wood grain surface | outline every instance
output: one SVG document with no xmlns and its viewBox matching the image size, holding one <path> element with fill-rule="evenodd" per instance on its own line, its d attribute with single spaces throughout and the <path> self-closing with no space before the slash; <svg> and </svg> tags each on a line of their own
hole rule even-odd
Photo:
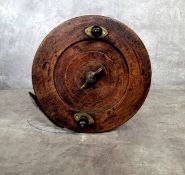
<svg viewBox="0 0 185 175">
<path fill-rule="evenodd" d="M 38 100 L 41 107 L 50 119 L 57 124 L 78 132 L 102 132 L 111 130 L 121 125 L 129 119 L 136 113 L 143 103 L 148 93 L 151 80 L 151 67 L 148 54 L 142 42 L 136 34 L 129 28 L 120 22 L 104 16 L 92 16 L 83 16 L 71 19 L 58 26 L 49 33 L 38 48 L 34 60 L 32 70 L 32 75 L 33 87 Z M 94 120 L 94 124 L 90 125 L 84 129 L 80 129 L 73 115 L 79 112 L 83 112 L 89 114 Z M 108 35 L 102 38 L 92 38 L 85 33 L 85 28 L 95 25 L 101 26 L 107 29 Z M 95 71 L 103 65 L 104 69 L 97 78 L 96 82 L 82 89 L 81 88 L 85 80 L 85 75 L 90 71 Z"/>
</svg>

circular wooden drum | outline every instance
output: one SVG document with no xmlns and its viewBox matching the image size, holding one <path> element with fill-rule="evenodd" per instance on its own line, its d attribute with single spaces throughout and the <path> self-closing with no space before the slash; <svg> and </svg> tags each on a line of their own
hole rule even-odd
<svg viewBox="0 0 185 175">
<path fill-rule="evenodd" d="M 151 67 L 149 57 L 146 49 L 139 37 L 129 28 L 120 22 L 104 16 L 81 16 L 69 20 L 58 26 L 49 33 L 38 48 L 34 60 L 32 70 L 32 75 L 33 87 L 39 104 L 42 109 L 53 122 L 59 125 L 78 132 L 102 132 L 111 130 L 123 124 L 135 114 L 144 102 L 149 90 L 151 79 Z"/>
</svg>

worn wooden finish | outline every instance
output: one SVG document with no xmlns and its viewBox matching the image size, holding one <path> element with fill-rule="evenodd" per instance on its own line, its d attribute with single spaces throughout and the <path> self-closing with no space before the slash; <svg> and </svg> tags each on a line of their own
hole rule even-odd
<svg viewBox="0 0 185 175">
<path fill-rule="evenodd" d="M 143 103 L 149 90 L 151 79 L 151 68 L 148 54 L 143 44 L 137 35 L 125 25 L 117 21 L 107 17 L 99 16 L 82 16 L 66 21 L 51 31 L 43 41 L 38 49 L 34 59 L 32 70 L 32 77 L 34 90 L 40 105 L 47 115 L 51 119 L 60 126 L 64 126 L 78 132 L 102 132 L 110 130 L 121 125 L 129 119 L 136 113 Z M 96 39 L 86 35 L 85 30 L 88 26 L 99 25 L 107 29 L 108 35 L 103 38 Z M 95 123 L 83 129 L 79 128 L 73 114 L 83 112 L 90 114 L 93 118 Z M 96 71 L 102 64 L 104 69 L 95 83 L 82 89 L 81 88 L 84 82 L 84 77 L 88 71 Z"/>
</svg>

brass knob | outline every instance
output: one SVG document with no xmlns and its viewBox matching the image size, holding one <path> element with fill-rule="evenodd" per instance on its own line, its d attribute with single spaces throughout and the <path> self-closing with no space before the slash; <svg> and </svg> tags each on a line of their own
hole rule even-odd
<svg viewBox="0 0 185 175">
<path fill-rule="evenodd" d="M 78 124 L 78 127 L 82 129 L 87 127 L 88 125 L 88 118 L 86 116 L 82 116 L 79 120 L 77 124 Z"/>
<path fill-rule="evenodd" d="M 81 86 L 81 90 L 82 89 L 88 85 L 89 84 L 95 83 L 97 79 L 97 75 L 101 73 L 104 69 L 104 66 L 102 66 L 95 71 L 91 71 L 87 72 L 85 79 L 85 83 Z"/>
<path fill-rule="evenodd" d="M 100 37 L 102 34 L 102 28 L 98 26 L 94 26 L 91 28 L 91 32 L 92 36 L 94 36 L 96 38 Z"/>
<path fill-rule="evenodd" d="M 108 33 L 107 29 L 101 26 L 95 25 L 94 26 L 90 26 L 85 29 L 85 31 L 86 35 L 87 35 L 92 38 L 103 38 L 108 35 Z"/>
<path fill-rule="evenodd" d="M 80 113 L 82 112 L 74 114 L 74 118 L 76 121 L 79 128 L 83 129 L 89 126 L 90 125 L 94 124 L 94 120 L 91 115 L 90 115 L 86 113 Z"/>
</svg>

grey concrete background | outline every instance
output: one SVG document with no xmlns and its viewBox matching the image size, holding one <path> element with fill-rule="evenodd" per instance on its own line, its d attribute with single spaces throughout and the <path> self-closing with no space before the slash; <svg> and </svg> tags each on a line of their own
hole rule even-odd
<svg viewBox="0 0 185 175">
<path fill-rule="evenodd" d="M 0 174 L 3 175 L 185 175 L 185 99 L 185 92 L 174 90 L 152 90 L 143 106 L 136 115 L 122 126 L 110 132 L 98 134 L 73 133 L 65 129 L 59 128 L 52 124 L 38 108 L 32 104 L 32 99 L 28 96 L 27 91 L 19 90 L 4 90 L 0 92 L 0 117 L 0 134 Z"/>
<path fill-rule="evenodd" d="M 19 0 L 0 0 L 0 89 L 23 88 L 32 88 L 31 77 L 31 68 L 34 55 L 38 46 L 47 33 L 57 25 L 66 20 L 73 17 L 88 14 L 94 14 L 103 15 L 115 18 L 123 22 L 136 31 L 145 44 L 149 52 L 151 59 L 153 71 L 152 88 L 155 89 L 184 89 L 185 85 L 185 10 L 185 0 L 100 0 Z"/>
</svg>

